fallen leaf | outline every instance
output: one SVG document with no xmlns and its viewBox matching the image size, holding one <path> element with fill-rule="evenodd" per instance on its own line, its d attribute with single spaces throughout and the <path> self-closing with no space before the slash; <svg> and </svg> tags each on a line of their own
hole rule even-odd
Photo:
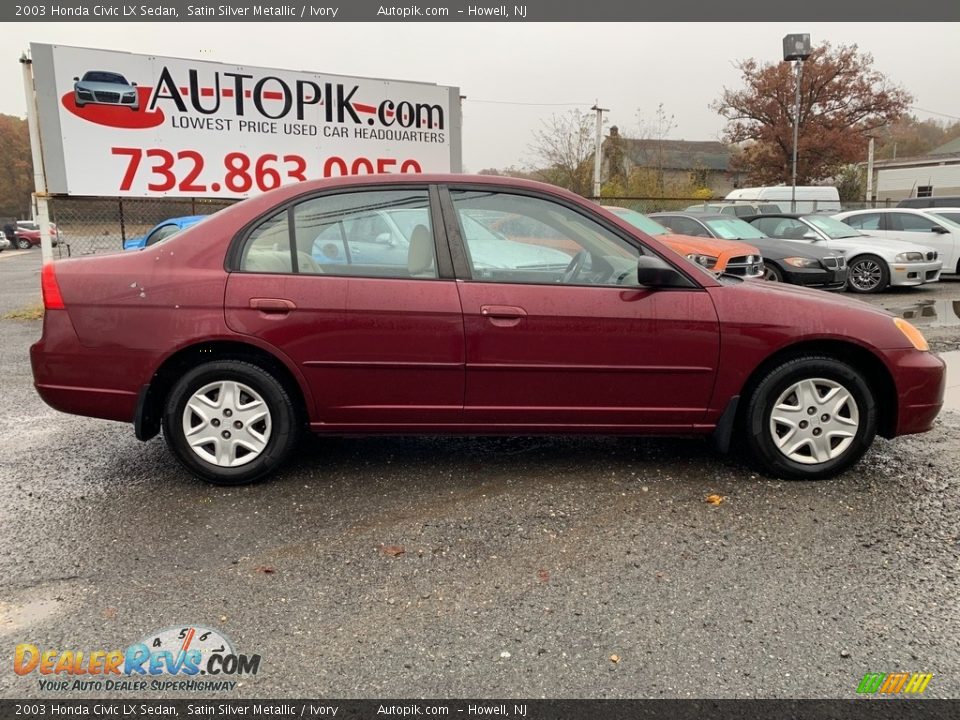
<svg viewBox="0 0 960 720">
<path fill-rule="evenodd" d="M 725 501 L 725 497 L 718 494 L 711 494 L 706 496 L 705 501 L 711 505 L 718 506 Z"/>
<path fill-rule="evenodd" d="M 108 619 L 114 619 L 117 615 L 117 609 L 114 607 L 105 607 L 101 613 L 103 618 Z"/>
<path fill-rule="evenodd" d="M 405 553 L 405 548 L 401 545 L 383 545 L 382 548 L 383 553 L 391 557 L 396 558 Z"/>
<path fill-rule="evenodd" d="M 609 659 L 612 663 L 617 664 L 620 662 L 620 656 L 616 654 L 612 654 L 609 658 Z"/>
<path fill-rule="evenodd" d="M 540 569 L 538 572 L 538 578 L 541 582 L 545 583 L 549 582 L 550 578 L 550 573 L 545 569 Z"/>
<path fill-rule="evenodd" d="M 259 566 L 255 571 L 266 574 L 272 574 L 276 572 L 275 568 L 270 566 Z"/>
</svg>

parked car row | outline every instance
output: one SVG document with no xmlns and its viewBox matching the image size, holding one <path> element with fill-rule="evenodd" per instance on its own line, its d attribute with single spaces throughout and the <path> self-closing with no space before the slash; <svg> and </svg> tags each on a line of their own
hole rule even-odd
<svg viewBox="0 0 960 720">
<path fill-rule="evenodd" d="M 41 236 L 39 228 L 36 222 L 32 221 L 18 220 L 14 227 L 14 239 L 12 244 L 17 248 L 24 250 L 40 246 L 41 242 Z M 63 240 L 60 232 L 55 223 L 50 223 L 51 244 L 55 247 Z M 0 244 L 0 250 L 4 249 L 11 244 L 8 240 L 6 244 Z"/>
<path fill-rule="evenodd" d="M 665 243 L 682 237 L 686 243 L 682 254 L 714 271 L 723 271 L 708 253 L 703 255 L 688 251 L 692 239 L 711 239 L 748 245 L 762 256 L 763 279 L 831 290 L 845 289 L 857 293 L 875 293 L 892 286 L 915 286 L 938 281 L 942 274 L 960 275 L 960 208 L 941 207 L 924 210 L 893 208 L 850 211 L 835 214 L 770 212 L 745 215 L 706 211 L 696 205 L 697 210 L 657 212 L 648 217 L 622 208 L 609 208 L 642 229 L 650 231 L 643 223 L 655 220 L 665 235 Z"/>
</svg>

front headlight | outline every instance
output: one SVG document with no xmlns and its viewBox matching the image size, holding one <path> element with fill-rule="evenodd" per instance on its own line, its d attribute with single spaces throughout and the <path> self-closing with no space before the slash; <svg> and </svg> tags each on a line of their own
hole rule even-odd
<svg viewBox="0 0 960 720">
<path fill-rule="evenodd" d="M 906 337 L 917 350 L 922 351 L 929 351 L 929 346 L 926 340 L 920 330 L 903 318 L 893 318 L 893 322 L 897 327 Z"/>
<path fill-rule="evenodd" d="M 923 254 L 919 252 L 904 252 L 906 253 L 901 253 L 895 256 L 895 262 L 918 262 L 923 260 Z"/>
<path fill-rule="evenodd" d="M 784 262 L 794 267 L 803 268 L 820 267 L 819 261 L 813 258 L 795 257 L 789 257 L 784 259 Z"/>
<path fill-rule="evenodd" d="M 717 262 L 717 258 L 715 257 L 700 254 L 692 253 L 686 255 L 687 259 L 699 264 L 709 269 L 714 268 Z"/>
</svg>

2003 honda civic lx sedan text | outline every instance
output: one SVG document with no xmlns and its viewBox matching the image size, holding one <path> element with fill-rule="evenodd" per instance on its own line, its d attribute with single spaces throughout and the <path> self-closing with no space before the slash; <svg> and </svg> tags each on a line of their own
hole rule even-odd
<svg viewBox="0 0 960 720">
<path fill-rule="evenodd" d="M 185 468 L 212 483 L 241 484 L 270 474 L 293 452 L 300 429 L 333 434 L 418 433 L 602 433 L 712 435 L 722 451 L 738 439 L 763 471 L 785 478 L 824 478 L 838 473 L 860 459 L 877 433 L 887 437 L 929 430 L 942 404 L 945 365 L 911 324 L 861 303 L 805 289 L 710 273 L 606 210 L 559 188 L 521 180 L 457 175 L 406 175 L 309 181 L 247 199 L 141 252 L 57 261 L 43 267 L 42 286 L 46 310 L 42 337 L 31 349 L 35 385 L 47 404 L 66 412 L 133 423 L 137 437 L 145 441 L 160 432 Z M 405 248 L 405 263 L 379 261 L 396 245 Z"/>
</svg>

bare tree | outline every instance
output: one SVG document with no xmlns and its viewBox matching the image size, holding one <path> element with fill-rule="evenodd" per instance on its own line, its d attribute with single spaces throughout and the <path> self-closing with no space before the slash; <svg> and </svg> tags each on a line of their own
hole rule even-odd
<svg viewBox="0 0 960 720">
<path fill-rule="evenodd" d="M 641 108 L 637 111 L 639 135 L 637 139 L 652 140 L 656 151 L 652 163 L 656 169 L 656 187 L 658 195 L 663 196 L 665 184 L 664 169 L 664 142 L 676 127 L 675 117 L 673 114 L 667 115 L 663 102 L 659 103 L 652 119 L 647 117 Z"/>
<path fill-rule="evenodd" d="M 534 157 L 533 174 L 537 179 L 563 187 L 587 197 L 592 193 L 592 182 L 595 120 L 592 114 L 573 109 L 566 113 L 553 116 L 542 122 L 542 127 L 534 132 L 533 139 L 528 148 Z"/>
</svg>

